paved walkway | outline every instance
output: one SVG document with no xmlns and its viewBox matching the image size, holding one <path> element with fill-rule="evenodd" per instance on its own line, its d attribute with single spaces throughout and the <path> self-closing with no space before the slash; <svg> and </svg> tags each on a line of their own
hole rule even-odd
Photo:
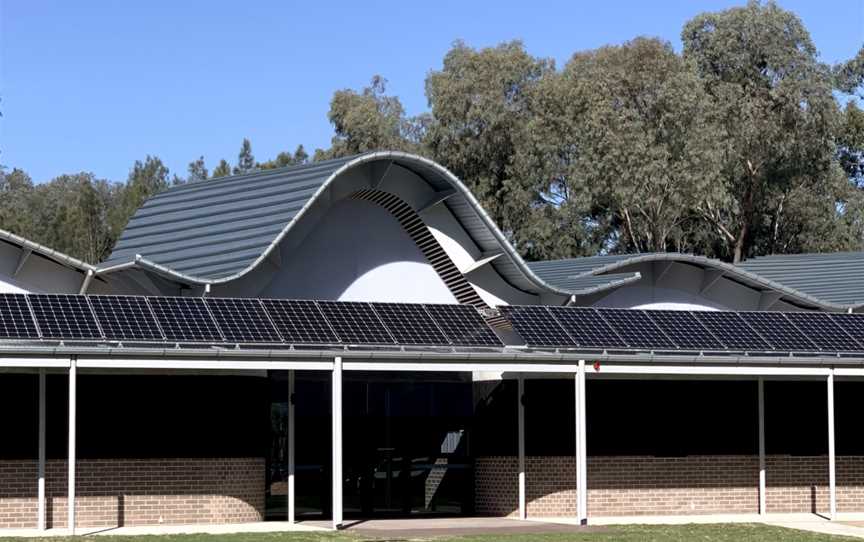
<svg viewBox="0 0 864 542">
<path fill-rule="evenodd" d="M 564 523 L 521 521 L 517 519 L 485 517 L 475 518 L 457 517 L 459 518 L 418 518 L 345 521 L 346 531 L 367 537 L 388 539 L 419 538 L 442 536 L 469 536 L 473 535 L 562 533 L 602 531 L 607 528 L 598 526 L 582 526 Z M 303 522 L 323 527 L 329 525 L 322 522 Z"/>
<path fill-rule="evenodd" d="M 225 524 L 215 525 L 175 525 L 135 526 L 111 528 L 77 528 L 75 535 L 117 535 L 115 536 L 186 534 L 224 534 L 258 532 L 320 531 L 329 529 L 307 523 L 290 524 L 286 522 L 258 522 L 254 523 Z M 49 529 L 44 531 L 35 529 L 0 529 L 0 538 L 7 537 L 50 537 L 69 536 L 69 529 Z"/>
</svg>

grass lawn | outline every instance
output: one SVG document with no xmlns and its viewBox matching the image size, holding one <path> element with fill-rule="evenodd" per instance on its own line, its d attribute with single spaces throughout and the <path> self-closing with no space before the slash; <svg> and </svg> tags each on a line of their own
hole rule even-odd
<svg viewBox="0 0 864 542">
<path fill-rule="evenodd" d="M 858 540 L 852 538 L 824 535 L 795 530 L 748 524 L 716 524 L 714 525 L 634 526 L 610 527 L 602 532 L 555 534 L 537 534 L 493 535 L 428 538 L 437 542 L 491 542 L 495 541 L 514 542 L 688 542 L 697 541 L 746 542 L 780 541 L 787 542 L 836 542 Z M 247 534 L 216 535 L 114 536 L 86 537 L 101 542 L 340 542 L 358 542 L 377 539 L 349 533 L 251 533 Z M 80 542 L 82 538 L 0 538 L 0 542 L 18 541 L 23 542 Z M 387 542 L 402 542 L 410 539 L 402 538 L 396 539 L 390 538 Z"/>
</svg>

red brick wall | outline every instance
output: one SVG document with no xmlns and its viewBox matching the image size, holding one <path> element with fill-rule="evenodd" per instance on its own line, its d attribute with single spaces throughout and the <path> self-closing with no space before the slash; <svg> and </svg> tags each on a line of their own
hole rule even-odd
<svg viewBox="0 0 864 542">
<path fill-rule="evenodd" d="M 588 457 L 588 514 L 596 516 L 733 513 L 754 513 L 758 511 L 758 458 L 754 456 L 693 456 L 677 458 L 638 457 Z M 806 512 L 827 510 L 827 457 L 769 456 L 766 460 L 766 504 L 769 512 Z M 529 516 L 575 516 L 575 458 L 561 457 L 526 457 L 526 492 Z M 487 515 L 515 515 L 518 507 L 517 462 L 516 457 L 486 457 L 475 460 L 475 495 L 477 513 Z M 837 487 L 838 511 L 864 511 L 864 456 L 843 456 L 837 458 Z"/>
<path fill-rule="evenodd" d="M 263 519 L 265 488 L 265 462 L 263 458 L 171 458 L 167 459 L 119 459 L 78 460 L 76 476 L 76 525 L 83 527 L 107 527 L 127 525 L 213 523 L 230 523 L 259 521 Z M 0 464 L 0 528 L 36 528 L 37 516 L 37 462 L 33 460 L 2 460 Z M 47 520 L 49 527 L 66 527 L 67 466 L 64 460 L 49 460 L 46 469 Z"/>
</svg>

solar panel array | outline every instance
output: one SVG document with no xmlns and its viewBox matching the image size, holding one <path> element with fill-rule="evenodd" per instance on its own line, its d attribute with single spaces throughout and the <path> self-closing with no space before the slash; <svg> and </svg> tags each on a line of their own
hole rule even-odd
<svg viewBox="0 0 864 542">
<path fill-rule="evenodd" d="M 466 305 L 436 305 L 268 299 L 59 295 L 55 294 L 0 294 L 0 339 L 73 341 L 160 342 L 187 344 L 271 344 L 361 346 L 433 346 L 502 347 L 501 341 L 474 307 Z"/>
<path fill-rule="evenodd" d="M 677 311 L 661 310 L 609 309 L 578 307 L 509 306 L 500 308 L 527 346 L 542 348 L 570 348 L 672 352 L 749 352 L 775 354 L 864 352 L 864 315 L 799 312 L 790 313 L 776 312 Z"/>
</svg>

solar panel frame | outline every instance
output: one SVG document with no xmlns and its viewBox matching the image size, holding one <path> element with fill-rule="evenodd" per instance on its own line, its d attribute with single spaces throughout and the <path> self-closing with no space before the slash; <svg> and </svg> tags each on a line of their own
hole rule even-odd
<svg viewBox="0 0 864 542">
<path fill-rule="evenodd" d="M 766 352 L 772 350 L 771 346 L 763 337 L 735 312 L 727 311 L 692 311 L 693 316 L 709 331 L 719 340 L 726 350 L 743 352 L 752 351 Z"/>
<path fill-rule="evenodd" d="M 226 341 L 233 343 L 244 344 L 262 343 L 267 344 L 282 343 L 282 338 L 259 300 L 250 298 L 205 298 L 205 303 Z"/>
<path fill-rule="evenodd" d="M 724 345 L 692 314 L 688 311 L 662 310 L 646 310 L 645 312 L 649 317 L 666 336 L 681 349 L 696 351 L 713 351 L 724 350 Z"/>
<path fill-rule="evenodd" d="M 757 312 L 752 311 L 738 313 L 748 324 L 760 334 L 771 347 L 772 351 L 793 353 L 794 352 L 818 352 L 819 348 L 811 341 L 780 312 Z"/>
<path fill-rule="evenodd" d="M 676 346 L 654 323 L 644 311 L 631 309 L 598 309 L 597 311 L 611 328 L 624 340 L 628 348 L 658 350 L 677 350 Z"/>
<path fill-rule="evenodd" d="M 550 313 L 572 339 L 577 347 L 613 349 L 627 347 L 627 343 L 618 334 L 598 313 L 596 309 L 583 307 L 547 307 Z"/>
<path fill-rule="evenodd" d="M 34 319 L 43 339 L 70 340 L 99 340 L 103 338 L 103 333 L 87 300 L 86 296 L 67 294 L 28 294 L 27 297 Z"/>
<path fill-rule="evenodd" d="M 541 305 L 522 305 L 518 306 L 502 306 L 498 308 L 512 324 L 515 332 L 525 341 L 526 345 L 533 347 L 574 347 L 578 345 L 546 307 Z"/>
<path fill-rule="evenodd" d="M 164 341 L 165 337 L 150 307 L 145 298 L 136 296 L 109 296 L 96 295 L 87 297 L 91 308 L 106 339 L 122 341 L 126 340 L 155 341 Z"/>
<path fill-rule="evenodd" d="M 318 306 L 333 330 L 343 343 L 357 345 L 393 345 L 397 343 L 369 303 L 365 302 L 331 301 L 317 301 Z"/>
<path fill-rule="evenodd" d="M 0 338 L 7 339 L 38 339 L 40 334 L 29 305 L 24 294 L 2 293 L 0 296 Z"/>
<path fill-rule="evenodd" d="M 397 343 L 405 345 L 430 346 L 450 345 L 449 341 L 423 305 L 404 303 L 382 303 L 374 302 L 369 304 Z"/>
<path fill-rule="evenodd" d="M 476 308 L 470 305 L 458 304 L 424 304 L 425 308 L 453 346 L 476 347 L 502 347 L 503 343 L 485 321 Z"/>
<path fill-rule="evenodd" d="M 864 347 L 835 322 L 828 313 L 812 312 L 790 312 L 784 314 L 791 323 L 823 352 L 864 352 Z"/>
<path fill-rule="evenodd" d="M 286 344 L 314 345 L 321 345 L 340 344 L 340 339 L 314 300 L 262 299 L 261 304 Z"/>
<path fill-rule="evenodd" d="M 832 313 L 828 315 L 839 327 L 863 347 L 864 347 L 864 314 L 847 313 L 843 314 L 837 313 Z"/>
<path fill-rule="evenodd" d="M 225 343 L 224 337 L 203 299 L 195 297 L 152 297 L 147 297 L 147 301 L 167 341 L 182 343 Z"/>
</svg>

